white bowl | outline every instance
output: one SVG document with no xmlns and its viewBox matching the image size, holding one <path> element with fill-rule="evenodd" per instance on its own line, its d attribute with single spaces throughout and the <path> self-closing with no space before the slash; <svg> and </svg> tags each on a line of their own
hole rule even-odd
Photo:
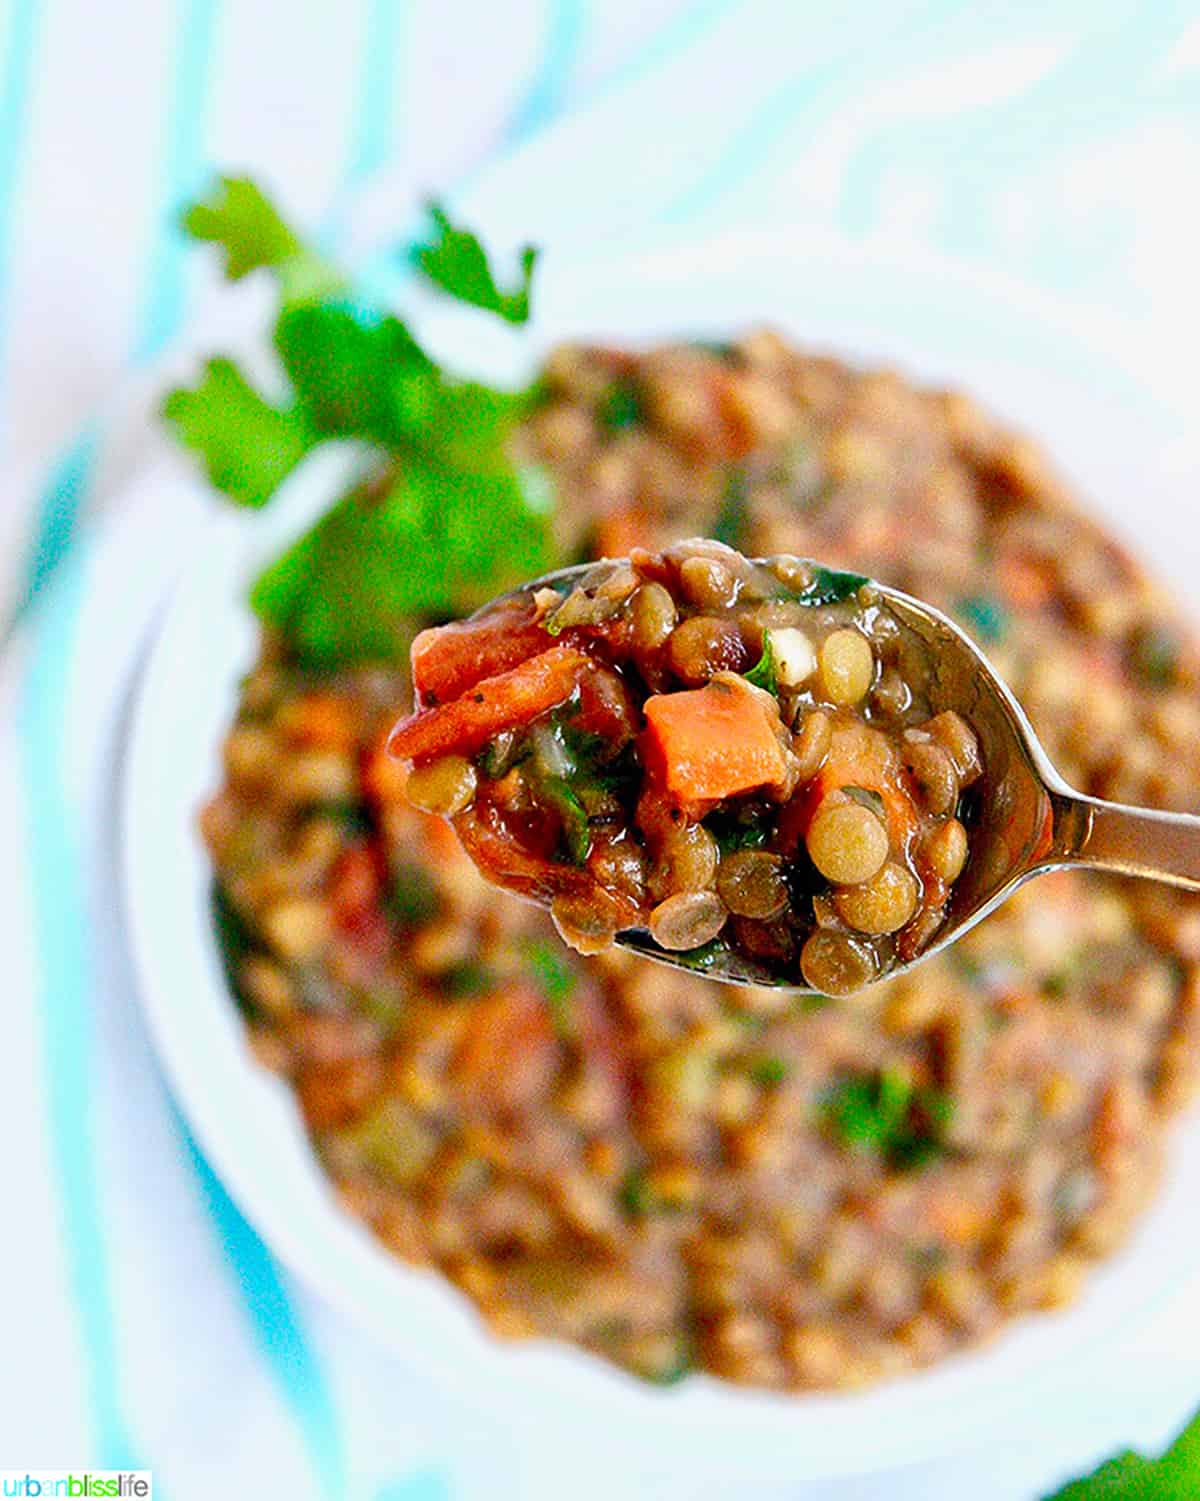
<svg viewBox="0 0 1200 1501">
<path fill-rule="evenodd" d="M 1048 1383 L 1068 1380 L 1115 1348 L 1115 1334 L 1193 1270 L 1190 1207 L 1200 1193 L 1200 1131 L 1180 1131 L 1166 1190 L 1123 1253 L 1097 1272 L 1077 1308 L 1015 1324 L 989 1347 L 954 1358 L 926 1373 L 852 1396 L 782 1398 L 695 1377 L 668 1391 L 646 1387 L 587 1354 L 549 1341 L 507 1346 L 486 1335 L 467 1301 L 442 1278 L 396 1261 L 336 1205 L 313 1158 L 289 1090 L 252 1064 L 223 978 L 209 917 L 209 867 L 193 827 L 197 804 L 218 779 L 217 747 L 234 705 L 238 678 L 253 658 L 254 628 L 243 595 L 256 561 L 277 544 L 280 530 L 329 495 L 348 457 L 333 453 L 294 480 L 289 505 L 252 523 L 223 514 L 178 589 L 151 655 L 136 706 L 124 787 L 124 883 L 141 992 L 158 1047 L 192 1130 L 238 1203 L 273 1248 L 308 1282 L 474 1409 L 535 1430 L 563 1476 L 662 1475 L 674 1494 L 699 1496 L 777 1487 L 928 1458 L 1005 1430 L 1012 1438 L 1046 1420 L 1036 1409 Z M 1010 286 L 934 260 L 802 234 L 729 233 L 698 245 L 664 245 L 603 263 L 545 266 L 536 341 L 578 332 L 639 341 L 771 321 L 800 340 L 968 389 L 1045 440 L 1092 504 L 1174 584 L 1187 591 L 1200 561 L 1200 531 L 1192 522 L 1200 459 L 1183 415 L 1131 367 L 1139 362 L 1119 340 L 1073 324 L 1058 309 Z M 441 337 L 464 337 L 451 316 Z"/>
</svg>

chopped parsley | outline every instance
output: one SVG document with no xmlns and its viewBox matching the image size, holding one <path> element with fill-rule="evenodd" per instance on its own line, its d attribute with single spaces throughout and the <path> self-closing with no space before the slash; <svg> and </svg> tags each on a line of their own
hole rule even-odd
<svg viewBox="0 0 1200 1501">
<path fill-rule="evenodd" d="M 578 982 L 578 975 L 563 951 L 548 940 L 533 940 L 525 950 L 525 959 L 535 981 L 545 1000 L 555 1033 L 562 1041 L 571 1038 L 575 1030 L 575 1019 L 570 1001 Z"/>
<path fill-rule="evenodd" d="M 746 543 L 748 522 L 746 507 L 748 492 L 748 483 L 745 470 L 735 465 L 727 468 L 721 504 L 712 529 L 712 538 L 738 550 Z"/>
<path fill-rule="evenodd" d="M 769 631 L 764 631 L 763 636 L 763 646 L 762 653 L 757 663 L 744 674 L 747 681 L 760 688 L 772 693 L 777 692 L 776 667 L 773 648 Z"/>
<path fill-rule="evenodd" d="M 951 1100 L 937 1089 L 915 1086 L 906 1074 L 893 1068 L 853 1077 L 836 1084 L 825 1100 L 826 1119 L 839 1137 L 849 1146 L 876 1154 L 895 1170 L 911 1170 L 919 1167 L 943 1150 L 942 1131 L 951 1114 Z"/>
<path fill-rule="evenodd" d="M 820 606 L 843 601 L 853 596 L 870 581 L 865 575 L 831 569 L 818 565 L 813 565 L 811 582 L 797 597 L 801 603 L 811 606 Z"/>
<path fill-rule="evenodd" d="M 752 1081 L 764 1087 L 774 1087 L 785 1081 L 790 1071 L 787 1061 L 775 1055 L 764 1055 L 754 1060 L 750 1065 L 749 1072 Z"/>
<path fill-rule="evenodd" d="M 221 882 L 214 879 L 210 889 L 210 906 L 223 970 L 237 1005 L 244 1015 L 252 1016 L 258 1009 L 249 996 L 242 981 L 241 970 L 246 959 L 258 950 L 258 945 L 250 926 L 233 904 Z"/>
<path fill-rule="evenodd" d="M 885 815 L 885 806 L 882 796 L 877 790 L 856 785 L 845 785 L 841 790 L 853 801 L 875 813 L 879 818 L 883 819 Z"/>
<path fill-rule="evenodd" d="M 723 856 L 738 850 L 760 848 L 767 842 L 768 828 L 764 819 L 742 818 L 739 808 L 717 811 L 704 820 L 704 825 L 714 837 Z"/>
<path fill-rule="evenodd" d="M 618 432 L 640 425 L 644 419 L 644 411 L 641 397 L 636 385 L 629 381 L 621 380 L 613 383 L 601 401 L 599 412 L 601 424 L 610 432 Z"/>
<path fill-rule="evenodd" d="M 985 645 L 993 645 L 1001 641 L 1007 633 L 1009 621 L 1005 607 L 993 595 L 977 595 L 960 598 L 955 605 L 955 612 L 970 633 Z"/>
<path fill-rule="evenodd" d="M 385 908 L 391 918 L 403 928 L 414 928 L 430 921 L 440 909 L 440 898 L 435 882 L 425 867 L 415 862 L 400 862 L 392 869 L 385 896 Z"/>
<path fill-rule="evenodd" d="M 495 987 L 498 978 L 496 972 L 479 960 L 467 959 L 449 967 L 440 974 L 437 981 L 440 992 L 449 998 L 462 999 L 481 996 Z"/>
</svg>

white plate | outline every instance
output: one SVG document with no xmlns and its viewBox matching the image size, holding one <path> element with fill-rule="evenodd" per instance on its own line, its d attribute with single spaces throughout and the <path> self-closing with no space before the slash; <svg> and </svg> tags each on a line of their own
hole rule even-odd
<svg viewBox="0 0 1200 1501">
<path fill-rule="evenodd" d="M 696 1494 L 724 1474 L 748 1491 L 929 1458 L 1003 1431 L 1014 1437 L 1041 1422 L 1034 1402 L 1049 1384 L 1092 1370 L 1120 1328 L 1146 1312 L 1149 1301 L 1193 1273 L 1191 1209 L 1200 1193 L 1200 1131 L 1179 1133 L 1168 1187 L 1126 1251 L 1096 1274 L 1075 1310 L 1016 1324 L 990 1347 L 861 1395 L 788 1399 L 736 1389 L 700 1376 L 666 1392 L 643 1386 L 582 1352 L 543 1342 L 507 1347 L 486 1336 L 466 1301 L 438 1276 L 403 1266 L 336 1207 L 311 1153 L 288 1090 L 248 1060 L 240 1022 L 225 988 L 209 919 L 209 869 L 193 827 L 197 803 L 218 778 L 217 746 L 234 704 L 238 677 L 253 658 L 254 629 L 243 601 L 247 578 L 286 522 L 267 516 L 252 524 L 223 515 L 177 591 L 148 665 L 136 710 L 124 789 L 124 871 L 132 940 L 146 1009 L 166 1066 L 198 1141 L 245 1212 L 280 1256 L 310 1283 L 479 1411 L 536 1421 L 545 1443 L 578 1473 L 620 1458 L 628 1473 L 669 1477 L 673 1494 Z M 546 267 L 536 340 L 577 331 L 635 340 L 770 321 L 801 339 L 968 389 L 1046 440 L 1093 503 L 1184 591 L 1190 588 L 1200 557 L 1193 511 L 1200 461 L 1183 417 L 1100 338 L 1029 294 L 946 263 L 816 237 L 730 233 L 693 246 L 664 246 L 600 264 Z M 293 481 L 290 516 L 326 496 L 347 455 L 332 455 Z M 444 338 L 462 337 L 456 319 L 446 319 Z"/>
</svg>

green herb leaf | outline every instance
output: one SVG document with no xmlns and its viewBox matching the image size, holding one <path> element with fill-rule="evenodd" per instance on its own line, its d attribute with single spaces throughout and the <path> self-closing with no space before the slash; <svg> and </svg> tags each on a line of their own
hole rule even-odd
<svg viewBox="0 0 1200 1501">
<path fill-rule="evenodd" d="M 592 844 L 588 815 L 579 798 L 568 782 L 558 776 L 542 780 L 539 790 L 543 798 L 558 814 L 561 820 L 563 845 L 571 863 L 581 867 L 586 863 Z"/>
<path fill-rule="evenodd" d="M 643 1369 L 641 1373 L 644 1378 L 660 1386 L 672 1386 L 683 1380 L 695 1366 L 695 1352 L 692 1337 L 686 1333 L 680 1335 L 677 1340 L 674 1354 L 667 1363 L 656 1367 Z"/>
<path fill-rule="evenodd" d="M 374 826 L 370 808 L 366 803 L 353 798 L 341 799 L 326 799 L 312 805 L 310 809 L 311 813 L 338 825 L 344 836 L 351 838 L 361 838 L 371 833 Z"/>
<path fill-rule="evenodd" d="M 905 1074 L 892 1068 L 844 1080 L 831 1091 L 825 1102 L 827 1118 L 846 1144 L 878 1154 L 892 1167 L 899 1170 L 913 1170 L 941 1150 L 941 1131 L 951 1112 L 951 1101 L 937 1090 L 915 1087 Z"/>
<path fill-rule="evenodd" d="M 431 379 L 434 367 L 400 320 L 359 309 L 344 301 L 301 304 L 282 311 L 275 330 L 274 342 L 282 364 L 316 428 L 328 436 L 359 436 L 386 446 L 397 446 L 409 436 L 400 411 L 406 381 Z"/>
<path fill-rule="evenodd" d="M 992 595 L 977 595 L 959 599 L 955 606 L 955 612 L 966 627 L 982 644 L 991 645 L 1000 642 L 1007 632 L 1009 622 L 1006 608 Z"/>
<path fill-rule="evenodd" d="M 259 948 L 248 922 L 234 906 L 222 884 L 214 879 L 210 889 L 210 906 L 222 966 L 227 982 L 240 1011 L 247 1016 L 256 1016 L 258 1009 L 247 993 L 242 982 L 242 968 L 246 959 Z"/>
<path fill-rule="evenodd" d="M 265 400 L 227 358 L 210 362 L 195 389 L 172 392 L 163 410 L 181 442 L 199 453 L 215 485 L 241 505 L 261 507 L 310 450 L 326 439 L 356 439 L 375 452 L 369 480 L 341 499 L 259 577 L 250 602 L 264 621 L 282 633 L 301 663 L 326 667 L 373 658 L 400 659 L 420 618 L 462 614 L 524 578 L 554 566 L 550 527 L 554 496 L 543 471 L 518 468 L 509 457 L 509 435 L 537 398 L 536 389 L 512 392 L 453 378 L 434 363 L 397 316 L 356 300 L 342 274 L 303 243 L 254 182 L 226 177 L 184 216 L 188 232 L 223 249 L 227 276 L 235 280 L 261 268 L 276 276 L 281 302 L 272 340 L 293 396 L 278 407 Z M 518 323 L 527 319 L 533 253 L 523 258 L 523 284 L 511 293 L 498 289 L 479 242 L 434 210 L 440 237 L 421 262 L 435 281 L 461 298 Z"/>
<path fill-rule="evenodd" d="M 704 974 L 721 963 L 728 955 L 728 950 L 720 938 L 716 938 L 705 944 L 689 950 L 673 952 L 669 955 L 672 965 Z"/>
<path fill-rule="evenodd" d="M 641 397 L 637 387 L 628 381 L 620 380 L 613 383 L 601 402 L 599 412 L 601 424 L 610 431 L 621 431 L 642 424 L 644 413 Z"/>
<path fill-rule="evenodd" d="M 525 949 L 525 958 L 535 980 L 545 999 L 556 1035 L 562 1040 L 569 1040 L 575 1033 L 575 1020 L 570 1002 L 579 978 L 566 956 L 548 940 L 533 940 Z"/>
<path fill-rule="evenodd" d="M 739 850 L 760 848 L 766 843 L 769 836 L 769 826 L 763 818 L 742 820 L 736 810 L 714 812 L 704 820 L 704 825 L 717 841 L 722 856 Z"/>
<path fill-rule="evenodd" d="M 467 959 L 451 966 L 440 973 L 437 979 L 438 988 L 444 995 L 455 999 L 477 997 L 486 993 L 497 984 L 497 976 L 494 970 L 477 960 Z"/>
<path fill-rule="evenodd" d="M 746 504 L 748 489 L 747 477 L 744 469 L 739 466 L 732 466 L 727 469 L 721 504 L 712 531 L 713 538 L 740 551 L 746 542 L 747 532 Z"/>
<path fill-rule="evenodd" d="M 756 686 L 774 694 L 777 688 L 775 659 L 769 630 L 763 633 L 763 649 L 759 661 L 744 674 L 746 680 Z"/>
<path fill-rule="evenodd" d="M 629 1218 L 640 1218 L 645 1216 L 652 1206 L 645 1171 L 639 1168 L 635 1168 L 626 1173 L 617 1191 L 617 1202 Z"/>
<path fill-rule="evenodd" d="M 220 177 L 209 196 L 192 204 L 183 215 L 183 227 L 192 238 L 218 245 L 224 252 L 226 278 L 235 282 L 257 269 L 269 269 L 277 276 L 285 302 L 317 299 L 338 290 L 344 283 L 338 271 L 304 244 L 257 185 L 246 178 Z"/>
<path fill-rule="evenodd" d="M 787 1061 L 780 1057 L 767 1055 L 754 1060 L 750 1065 L 749 1072 L 752 1081 L 764 1087 L 774 1087 L 783 1082 L 788 1076 L 790 1070 Z"/>
<path fill-rule="evenodd" d="M 845 785 L 841 789 L 851 800 L 873 812 L 882 820 L 885 815 L 885 806 L 881 794 L 876 790 L 854 785 Z"/>
<path fill-rule="evenodd" d="M 1088 1476 L 1070 1483 L 1053 1494 L 1045 1501 L 1191 1501 L 1197 1494 L 1197 1478 L 1200 1474 L 1200 1414 L 1192 1419 L 1159 1459 L 1148 1459 L 1132 1451 L 1126 1451 L 1108 1460 Z"/>
<path fill-rule="evenodd" d="M 285 409 L 273 406 L 251 387 L 234 364 L 225 358 L 209 359 L 196 387 L 172 390 L 163 403 L 162 415 L 173 428 L 179 441 L 200 456 L 211 483 L 239 505 L 256 508 L 265 504 L 283 481 L 321 438 L 299 404 Z"/>
<path fill-rule="evenodd" d="M 389 914 L 402 928 L 416 927 L 431 920 L 437 913 L 441 905 L 440 898 L 435 882 L 425 867 L 414 862 L 401 862 L 392 870 L 385 898 L 385 905 Z"/>
<path fill-rule="evenodd" d="M 494 592 L 545 570 L 551 554 L 548 521 L 535 476 L 503 468 L 489 474 L 472 474 L 413 458 L 402 466 L 382 495 L 366 485 L 340 501 L 256 580 L 250 602 L 260 618 L 286 636 L 304 663 L 328 666 L 353 660 L 398 658 L 406 651 L 413 615 L 454 615 L 474 608 Z"/>
<path fill-rule="evenodd" d="M 829 569 L 822 566 L 814 566 L 811 582 L 797 598 L 805 605 L 818 606 L 840 602 L 851 597 L 870 581 L 867 577 L 859 574 Z"/>
<path fill-rule="evenodd" d="M 494 313 L 513 325 L 524 324 L 529 319 L 531 278 L 539 251 L 527 244 L 520 253 L 520 279 L 513 291 L 503 292 L 497 284 L 486 253 L 474 233 L 454 226 L 441 205 L 435 202 L 428 207 L 436 232 L 433 242 L 418 246 L 414 253 L 415 260 L 427 277 L 444 291 L 461 301 Z"/>
<path fill-rule="evenodd" d="M 1177 675 L 1180 655 L 1180 643 L 1175 633 L 1165 626 L 1153 626 L 1139 632 L 1133 644 L 1131 655 L 1131 663 L 1135 672 L 1147 684 L 1158 687 L 1168 686 L 1173 683 Z"/>
</svg>

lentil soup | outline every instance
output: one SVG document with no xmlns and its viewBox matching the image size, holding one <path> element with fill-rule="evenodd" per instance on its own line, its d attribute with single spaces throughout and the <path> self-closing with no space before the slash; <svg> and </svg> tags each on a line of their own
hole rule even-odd
<svg viewBox="0 0 1200 1501">
<path fill-rule="evenodd" d="M 954 711 L 930 712 L 938 664 L 866 579 L 788 556 L 754 562 L 716 541 L 693 541 L 593 566 L 580 581 L 529 587 L 460 622 L 421 633 L 411 651 L 417 710 L 394 731 L 388 749 L 412 765 L 405 791 L 414 805 L 449 818 L 479 870 L 496 884 L 548 905 L 561 938 L 581 954 L 599 953 L 624 929 L 645 929 L 660 950 L 689 953 L 697 965 L 736 963 L 742 975 L 839 996 L 855 992 L 919 953 L 943 924 L 946 900 L 969 855 L 960 797 L 983 772 L 978 743 L 970 726 Z"/>
<path fill-rule="evenodd" d="M 1154 1189 L 1168 1124 L 1192 1091 L 1200 1034 L 1200 905 L 1172 891 L 1070 872 L 1046 877 L 920 969 L 822 1005 L 771 987 L 731 989 L 609 949 L 585 959 L 561 944 L 547 915 L 485 883 L 443 820 L 412 808 L 384 737 L 408 706 L 406 675 L 394 666 L 306 672 L 266 638 L 224 746 L 224 781 L 203 812 L 229 969 L 255 1055 L 293 1086 L 317 1151 L 342 1202 L 403 1259 L 440 1268 L 500 1335 L 544 1334 L 574 1342 L 657 1382 L 702 1368 L 731 1381 L 784 1390 L 848 1387 L 903 1373 L 991 1335 L 1010 1317 L 1073 1299 L 1093 1262 L 1119 1246 Z M 1160 591 L 1075 504 L 1037 449 L 961 397 L 804 353 L 760 331 L 725 347 L 559 348 L 545 368 L 545 400 L 518 436 L 523 455 L 556 475 L 563 555 L 623 557 L 705 533 L 752 555 L 807 554 L 885 581 L 944 607 L 987 646 L 1065 774 L 1084 791 L 1162 806 L 1200 807 L 1200 673 L 1195 646 Z"/>
</svg>

